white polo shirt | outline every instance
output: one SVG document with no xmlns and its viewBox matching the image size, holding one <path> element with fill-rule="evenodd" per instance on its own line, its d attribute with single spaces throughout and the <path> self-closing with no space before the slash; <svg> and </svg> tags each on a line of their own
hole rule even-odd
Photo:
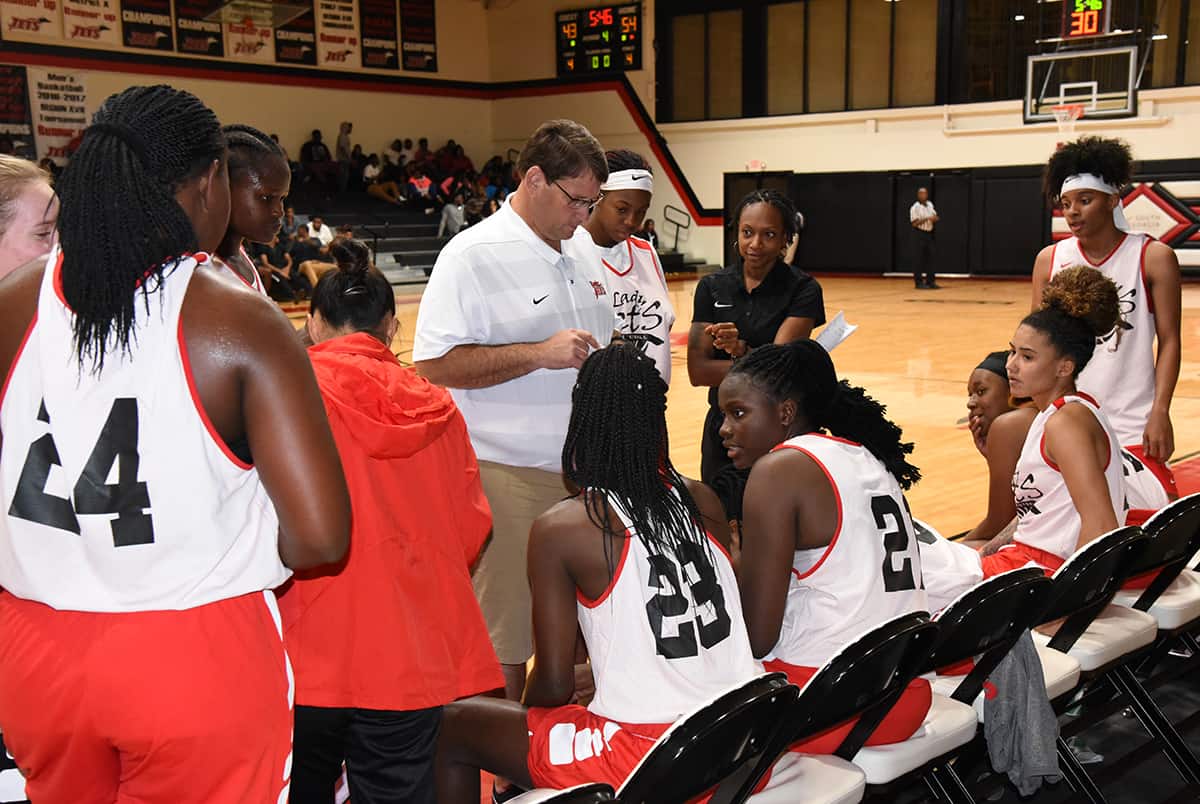
<svg viewBox="0 0 1200 804">
<path fill-rule="evenodd" d="M 914 224 L 917 229 L 927 232 L 932 232 L 934 228 L 934 223 L 931 219 L 937 215 L 933 203 L 928 201 L 923 204 L 918 201 L 913 204 L 910 208 L 910 222 Z"/>
<path fill-rule="evenodd" d="M 419 307 L 413 351 L 414 362 L 439 358 L 456 346 L 469 344 L 498 345 L 540 342 L 566 328 L 589 331 L 601 345 L 607 345 L 615 328 L 615 317 L 604 279 L 603 268 L 594 250 L 565 256 L 542 241 L 507 202 L 498 212 L 457 235 L 441 251 Z M 571 410 L 571 395 L 578 370 L 539 370 L 498 385 L 477 389 L 450 389 L 465 418 L 475 452 L 480 460 L 561 472 L 561 454 Z"/>
</svg>

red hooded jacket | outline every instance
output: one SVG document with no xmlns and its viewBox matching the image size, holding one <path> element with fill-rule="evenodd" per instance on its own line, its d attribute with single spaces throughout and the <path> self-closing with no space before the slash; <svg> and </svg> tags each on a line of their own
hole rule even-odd
<svg viewBox="0 0 1200 804">
<path fill-rule="evenodd" d="M 503 687 L 503 678 L 472 588 L 470 570 L 490 532 L 492 516 L 480 484 L 477 461 L 462 416 L 448 393 L 401 366 L 389 349 L 370 335 L 358 333 L 317 344 L 309 352 L 350 491 L 353 521 L 349 553 L 341 563 L 296 574 L 279 596 L 287 649 L 294 665 L 296 705 L 405 711 L 433 707 L 466 696 Z"/>
</svg>

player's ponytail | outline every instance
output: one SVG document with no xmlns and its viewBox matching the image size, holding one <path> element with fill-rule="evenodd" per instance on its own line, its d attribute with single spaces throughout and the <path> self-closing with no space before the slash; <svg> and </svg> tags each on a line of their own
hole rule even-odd
<svg viewBox="0 0 1200 804">
<path fill-rule="evenodd" d="M 817 342 L 805 339 L 782 345 L 764 345 L 735 362 L 728 373 L 746 376 L 775 402 L 794 401 L 810 427 L 825 430 L 835 436 L 861 444 L 884 464 L 903 489 L 908 489 L 920 479 L 920 470 L 907 461 L 914 445 L 902 440 L 902 429 L 886 417 L 886 408 L 861 388 L 839 380 L 828 352 Z"/>
<path fill-rule="evenodd" d="M 385 343 L 388 341 L 386 319 L 388 315 L 395 316 L 395 295 L 386 278 L 370 264 L 370 252 L 365 243 L 356 239 L 336 240 L 329 248 L 339 268 L 322 276 L 314 289 L 310 303 L 310 314 L 317 311 L 333 329 L 369 333 Z"/>
<path fill-rule="evenodd" d="M 80 364 L 90 362 L 93 371 L 101 371 L 107 351 L 114 346 L 127 353 L 134 333 L 136 296 L 140 293 L 148 309 L 150 295 L 181 256 L 199 249 L 193 224 L 174 196 L 183 184 L 206 171 L 226 153 L 226 142 L 215 114 L 194 95 L 163 85 L 131 88 L 108 98 L 99 108 L 57 185 L 62 207 L 58 222 L 63 255 L 61 272 L 63 294 L 74 315 L 74 341 Z"/>
<path fill-rule="evenodd" d="M 1086 266 L 1075 266 L 1055 274 L 1044 290 L 1040 309 L 1026 317 L 1022 323 L 1043 333 L 1062 356 L 1071 358 L 1075 364 L 1075 377 L 1086 367 L 1095 349 L 1096 339 L 1113 331 L 1120 322 L 1119 295 L 1116 285 L 1097 270 Z"/>
</svg>

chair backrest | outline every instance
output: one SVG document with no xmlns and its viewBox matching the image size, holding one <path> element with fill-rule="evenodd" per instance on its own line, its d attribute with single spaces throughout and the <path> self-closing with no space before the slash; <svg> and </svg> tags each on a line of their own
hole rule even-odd
<svg viewBox="0 0 1200 804">
<path fill-rule="evenodd" d="M 749 763 L 753 763 L 773 741 L 799 691 L 781 673 L 768 673 L 725 693 L 681 718 L 660 738 L 617 792 L 617 799 L 625 804 L 681 804 L 709 790 Z"/>
<path fill-rule="evenodd" d="M 1067 618 L 1050 642 L 1049 647 L 1067 653 L 1096 616 L 1110 601 L 1127 576 L 1145 541 L 1141 529 L 1136 527 L 1123 527 L 1102 535 L 1075 552 L 1052 576 L 1053 583 L 1046 609 L 1037 620 L 1042 623 Z"/>
<path fill-rule="evenodd" d="M 900 616 L 873 629 L 852 641 L 830 659 L 802 688 L 792 711 L 784 744 L 790 744 L 810 737 L 858 716 L 859 720 L 836 753 L 847 760 L 855 754 L 886 715 L 909 683 L 920 671 L 935 643 L 938 628 L 923 611 Z"/>
<path fill-rule="evenodd" d="M 1158 574 L 1144 590 L 1133 607 L 1147 612 L 1184 568 L 1191 557 L 1200 547 L 1200 494 L 1192 494 L 1171 503 L 1156 513 L 1141 526 L 1147 542 L 1132 564 L 1129 575 L 1134 576 L 1158 570 Z"/>
<path fill-rule="evenodd" d="M 972 703 L 980 692 L 986 679 L 1025 631 L 1032 626 L 1044 610 L 1053 584 L 1040 568 L 1029 567 L 1010 571 L 986 579 L 963 593 L 934 618 L 939 626 L 938 639 L 921 672 L 930 672 L 974 658 L 974 666 L 960 682 L 952 697 L 964 703 Z"/>
</svg>

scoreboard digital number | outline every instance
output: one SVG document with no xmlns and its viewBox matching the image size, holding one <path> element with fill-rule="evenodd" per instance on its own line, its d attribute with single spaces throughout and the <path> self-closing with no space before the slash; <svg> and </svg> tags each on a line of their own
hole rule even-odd
<svg viewBox="0 0 1200 804">
<path fill-rule="evenodd" d="M 1063 0 L 1063 11 L 1062 38 L 1066 40 L 1082 39 L 1110 33 L 1111 13 L 1114 0 Z"/>
<path fill-rule="evenodd" d="M 642 27 L 641 2 L 628 4 L 604 6 L 556 12 L 558 76 L 612 73 L 642 69 Z"/>
</svg>

